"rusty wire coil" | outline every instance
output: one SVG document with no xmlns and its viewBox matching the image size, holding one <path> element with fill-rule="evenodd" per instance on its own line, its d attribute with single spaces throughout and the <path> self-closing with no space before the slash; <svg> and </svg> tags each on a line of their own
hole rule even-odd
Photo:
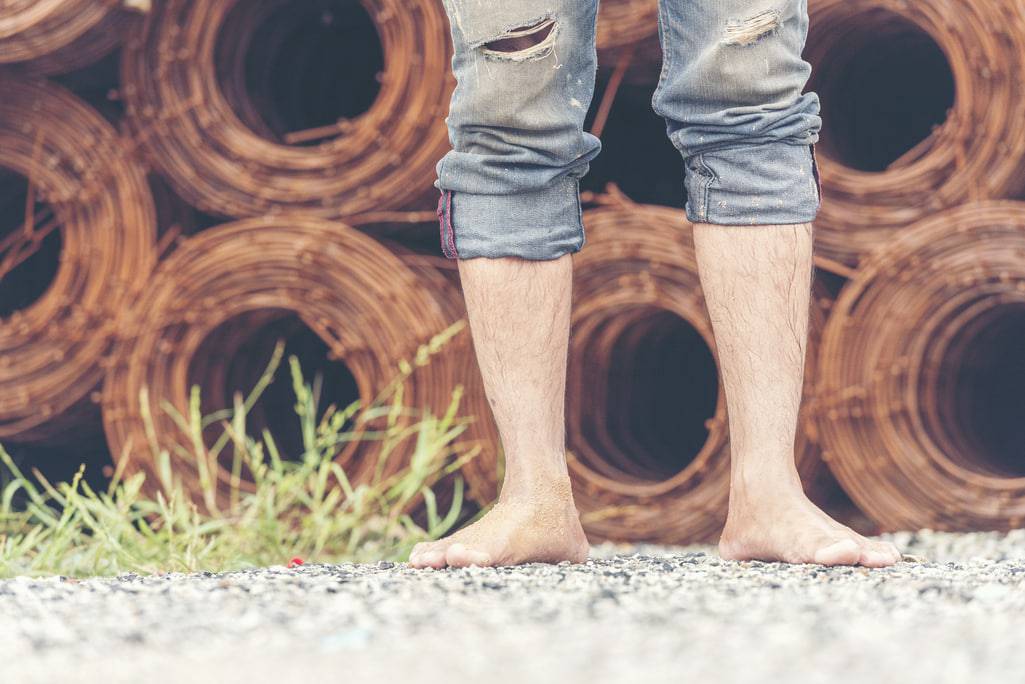
<svg viewBox="0 0 1025 684">
<path fill-rule="evenodd" d="M 0 64 L 18 64 L 19 70 L 37 75 L 48 75 L 76 69 L 94 62 L 114 49 L 120 42 L 123 30 L 130 18 L 128 13 L 119 9 L 120 0 L 14 0 L 0 4 Z"/>
<path fill-rule="evenodd" d="M 458 416 L 472 420 L 465 432 L 458 438 L 464 449 L 479 448 L 479 455 L 462 467 L 461 472 L 467 483 L 469 497 L 482 505 L 490 504 L 498 495 L 497 474 L 501 469 L 501 443 L 476 358 L 471 335 L 468 328 L 465 333 L 448 342 L 445 355 L 457 361 L 455 368 L 456 380 L 463 390 Z M 380 240 L 383 244 L 417 275 L 420 285 L 441 308 L 448 321 L 466 320 L 467 315 L 464 298 L 459 285 L 457 267 L 451 260 L 415 251 L 393 240 Z"/>
<path fill-rule="evenodd" d="M 817 223 L 819 253 L 852 266 L 862 256 L 894 237 L 895 231 L 942 209 L 967 201 L 1009 197 L 1025 185 L 1025 99 L 1021 95 L 1021 74 L 1025 72 L 1025 13 L 1015 1 L 929 0 L 898 3 L 890 0 L 811 0 L 810 30 L 804 57 L 814 65 L 810 87 L 820 93 L 824 129 L 817 149 L 824 201 Z"/>
<path fill-rule="evenodd" d="M 61 87 L 42 82 L 0 77 L 0 166 L 28 180 L 29 200 L 18 215 L 29 214 L 16 228 L 0 238 L 0 280 L 37 251 L 51 233 L 60 232 L 60 255 L 54 278 L 39 298 L 0 320 L 0 438 L 15 441 L 43 440 L 74 423 L 80 404 L 101 381 L 118 316 L 135 289 L 145 282 L 155 260 L 155 211 L 143 170 L 128 156 L 116 131 L 92 109 Z"/>
<path fill-rule="evenodd" d="M 201 230 L 202 221 L 198 212 L 175 194 L 173 190 L 160 175 L 151 173 L 148 178 L 156 210 L 158 235 L 162 246 L 161 252 L 165 251 L 169 246 L 177 241 L 181 236 L 195 233 Z"/>
<path fill-rule="evenodd" d="M 658 9 L 658 0 L 604 0 L 599 4 L 597 36 L 597 48 L 602 51 L 621 48 L 638 43 L 657 35 Z"/>
<path fill-rule="evenodd" d="M 222 88 L 220 74 L 226 69 L 235 79 L 244 77 L 233 57 L 222 55 L 219 46 L 223 41 L 246 44 L 244 32 L 255 28 L 252 18 L 261 19 L 276 11 L 297 11 L 303 4 L 276 0 L 261 0 L 241 6 L 237 0 L 167 0 L 149 15 L 144 28 L 127 42 L 122 61 L 123 92 L 129 125 L 153 164 L 166 175 L 182 198 L 211 213 L 243 217 L 296 209 L 313 216 L 335 218 L 399 207 L 422 195 L 434 179 L 434 165 L 449 145 L 444 120 L 452 87 L 448 31 L 441 5 L 433 0 L 366 0 L 362 3 L 378 32 L 385 66 L 379 75 L 380 89 L 368 111 L 312 130 L 287 132 L 278 139 L 265 138 L 266 129 L 252 130 L 253 103 L 246 100 L 241 87 Z"/>
<path fill-rule="evenodd" d="M 630 395 L 638 384 L 653 381 L 683 355 L 707 352 L 715 377 L 714 340 L 700 287 L 690 227 L 677 209 L 629 204 L 592 209 L 584 213 L 589 246 L 575 257 L 574 298 L 567 395 L 567 428 L 574 493 L 587 533 L 597 538 L 678 543 L 709 539 L 719 532 L 725 519 L 729 488 L 729 452 L 725 403 L 721 385 L 708 404 L 707 435 L 693 445 L 697 454 L 688 460 L 681 443 L 653 447 L 652 435 L 669 422 L 687 420 L 695 402 L 687 400 L 697 387 L 717 387 L 690 372 L 690 386 L 676 386 L 658 400 Z M 797 443 L 798 467 L 807 478 L 818 464 L 817 448 L 803 429 Z M 825 322 L 820 307 L 813 307 L 806 391 L 810 389 L 818 333 Z M 665 463 L 667 450 L 672 462 Z"/>
<path fill-rule="evenodd" d="M 866 513 L 888 529 L 1004 529 L 1020 527 L 1025 519 L 1025 463 L 1022 459 L 1025 413 L 1021 394 L 1025 370 L 1025 203 L 984 201 L 949 210 L 910 227 L 869 258 L 841 292 L 824 332 L 820 360 L 821 383 L 815 404 L 826 460 L 845 490 Z"/>
<path fill-rule="evenodd" d="M 374 240 L 342 224 L 299 215 L 249 219 L 213 227 L 188 238 L 159 265 L 148 287 L 122 321 L 118 360 L 110 369 L 103 390 L 103 420 L 112 454 L 119 460 L 130 454 L 132 467 L 153 467 L 139 392 L 146 386 L 157 443 L 177 457 L 176 444 L 190 445 L 189 438 L 161 406 L 166 401 L 180 412 L 187 408 L 191 384 L 204 388 L 204 411 L 231 408 L 230 397 L 222 391 L 226 380 L 240 375 L 231 366 L 245 350 L 241 375 L 253 381 L 266 360 L 259 352 L 271 349 L 277 338 L 295 333 L 295 318 L 321 342 L 329 359 L 343 362 L 362 405 L 369 405 L 397 377 L 402 359 L 414 363 L 419 349 L 452 324 L 451 303 L 433 298 L 432 285 Z M 459 339 L 452 340 L 403 382 L 403 405 L 440 414 L 451 402 L 454 388 L 465 378 L 466 362 Z M 380 451 L 380 440 L 371 439 L 339 446 L 338 458 L 355 482 L 368 477 Z M 194 458 L 174 462 L 188 487 L 199 486 Z M 276 418 L 295 421 L 289 403 Z M 325 386 L 343 381 L 343 372 L 325 378 Z M 381 427 L 373 421 L 357 426 L 357 430 Z M 393 457 L 385 473 L 403 464 Z M 464 329 L 456 336 L 469 337 Z"/>
</svg>

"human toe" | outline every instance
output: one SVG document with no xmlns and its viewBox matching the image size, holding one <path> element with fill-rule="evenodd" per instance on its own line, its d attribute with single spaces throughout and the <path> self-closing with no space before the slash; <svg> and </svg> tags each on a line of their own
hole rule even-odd
<svg viewBox="0 0 1025 684">
<path fill-rule="evenodd" d="M 462 544 L 457 543 L 450 546 L 445 554 L 445 560 L 448 565 L 452 567 L 465 567 L 473 565 L 484 567 L 492 565 L 492 560 L 489 554 L 478 550 L 472 549 Z"/>
<path fill-rule="evenodd" d="M 445 557 L 445 548 L 436 542 L 434 543 L 422 543 L 416 545 L 410 555 L 409 563 L 414 568 L 420 569 L 429 567 L 436 568 L 444 567 Z"/>
<path fill-rule="evenodd" d="M 858 563 L 862 553 L 862 549 L 853 539 L 844 539 L 819 546 L 814 555 L 814 563 L 830 566 L 837 565 L 853 565 Z"/>
</svg>

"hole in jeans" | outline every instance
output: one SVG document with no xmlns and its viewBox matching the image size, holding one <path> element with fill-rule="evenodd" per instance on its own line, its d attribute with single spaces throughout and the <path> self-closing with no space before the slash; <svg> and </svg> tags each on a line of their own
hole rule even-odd
<svg viewBox="0 0 1025 684">
<path fill-rule="evenodd" d="M 816 37 L 813 23 L 806 53 L 814 68 L 808 88 L 817 92 L 821 98 L 823 123 L 819 151 L 853 169 L 864 171 L 882 171 L 930 137 L 933 128 L 944 121 L 955 98 L 955 85 L 949 61 L 933 38 L 918 26 L 892 12 L 879 10 L 850 22 L 851 29 L 840 42 L 829 36 Z M 832 41 L 828 46 L 818 41 Z"/>
<path fill-rule="evenodd" d="M 556 25 L 555 19 L 545 19 L 532 25 L 510 30 L 497 39 L 487 42 L 484 46 L 485 50 L 494 53 L 500 53 L 510 56 L 520 53 L 529 53 L 522 56 L 526 57 L 533 53 L 535 48 L 539 48 L 553 36 Z"/>
<path fill-rule="evenodd" d="M 780 27 L 781 14 L 779 10 L 765 10 L 743 20 L 732 20 L 727 24 L 724 44 L 729 45 L 746 46 L 754 43 L 774 32 Z"/>
</svg>

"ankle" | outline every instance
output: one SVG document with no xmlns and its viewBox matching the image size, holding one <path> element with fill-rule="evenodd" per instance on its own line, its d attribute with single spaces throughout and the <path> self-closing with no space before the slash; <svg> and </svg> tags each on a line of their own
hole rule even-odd
<svg viewBox="0 0 1025 684">
<path fill-rule="evenodd" d="M 796 468 L 792 466 L 786 467 L 735 468 L 731 474 L 731 502 L 754 503 L 777 500 L 797 495 L 804 496 L 803 486 Z"/>
<path fill-rule="evenodd" d="M 534 470 L 528 473 L 518 472 L 514 475 L 507 472 L 499 497 L 499 502 L 506 502 L 545 506 L 566 504 L 573 502 L 571 482 L 566 470 L 549 470 Z"/>
</svg>

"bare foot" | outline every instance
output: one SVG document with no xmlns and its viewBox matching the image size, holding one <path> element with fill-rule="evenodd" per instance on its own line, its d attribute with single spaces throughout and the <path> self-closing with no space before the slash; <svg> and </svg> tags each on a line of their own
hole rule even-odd
<svg viewBox="0 0 1025 684">
<path fill-rule="evenodd" d="M 554 563 L 565 561 L 577 563 L 586 560 L 590 547 L 579 521 L 579 515 L 573 502 L 569 483 L 567 479 L 546 484 L 525 495 L 503 494 L 493 508 L 479 521 L 442 540 L 418 544 L 411 552 L 409 564 L 415 568 L 432 568 L 478 566 L 503 566 L 535 562 Z"/>
<path fill-rule="evenodd" d="M 835 521 L 810 501 L 801 490 L 788 487 L 786 493 L 778 490 L 758 496 L 732 494 L 726 526 L 719 542 L 719 554 L 723 559 L 740 561 L 749 560 L 778 561 L 790 563 L 812 563 L 824 565 L 859 565 L 876 568 L 892 565 L 901 559 L 901 554 L 893 544 L 870 540 Z"/>
</svg>

